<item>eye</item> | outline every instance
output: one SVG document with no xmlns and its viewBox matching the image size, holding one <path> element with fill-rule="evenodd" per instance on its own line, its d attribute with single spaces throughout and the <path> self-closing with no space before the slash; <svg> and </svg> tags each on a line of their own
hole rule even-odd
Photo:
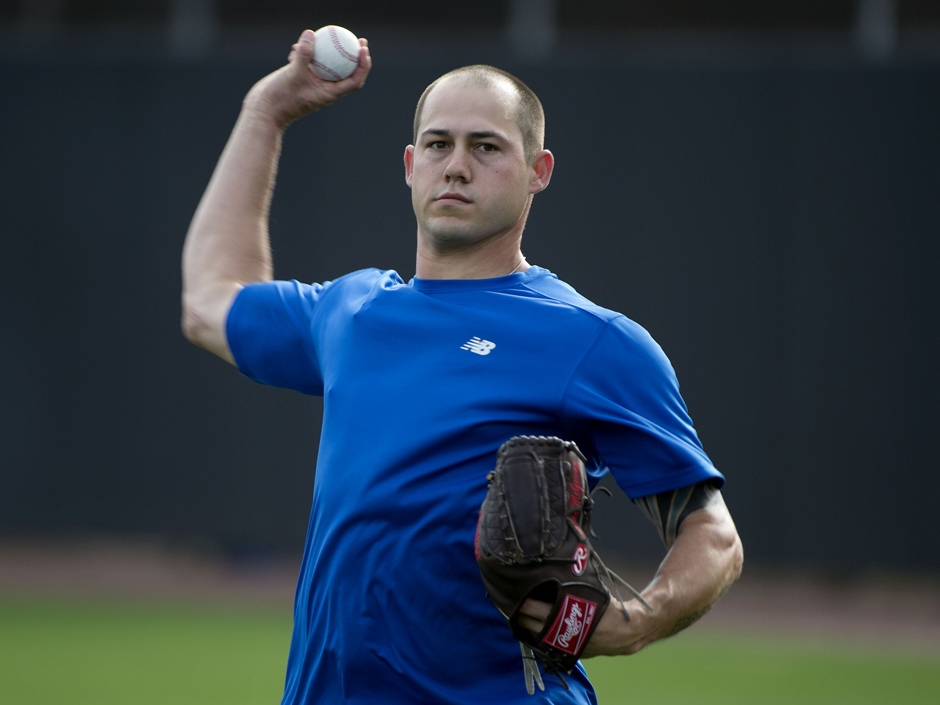
<svg viewBox="0 0 940 705">
<path fill-rule="evenodd" d="M 489 143 L 480 143 L 477 148 L 486 153 L 490 153 L 498 151 L 498 147 L 496 145 Z"/>
<path fill-rule="evenodd" d="M 428 149 L 436 150 L 443 149 L 447 147 L 447 143 L 442 140 L 436 140 L 428 143 Z"/>
</svg>

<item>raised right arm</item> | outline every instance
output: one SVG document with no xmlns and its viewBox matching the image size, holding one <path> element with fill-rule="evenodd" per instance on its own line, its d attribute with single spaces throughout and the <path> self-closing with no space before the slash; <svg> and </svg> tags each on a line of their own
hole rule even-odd
<svg viewBox="0 0 940 705">
<path fill-rule="evenodd" d="M 358 68 L 349 78 L 334 83 L 321 80 L 309 68 L 315 39 L 313 31 L 305 30 L 291 51 L 287 65 L 268 75 L 252 87 L 245 99 L 238 119 L 190 224 L 183 251 L 182 329 L 188 340 L 234 364 L 225 332 L 225 322 L 234 298 L 245 284 L 271 280 L 273 273 L 268 234 L 268 215 L 284 129 L 291 121 L 334 102 L 337 98 L 362 86 L 371 67 L 366 40 L 362 40 Z"/>
</svg>

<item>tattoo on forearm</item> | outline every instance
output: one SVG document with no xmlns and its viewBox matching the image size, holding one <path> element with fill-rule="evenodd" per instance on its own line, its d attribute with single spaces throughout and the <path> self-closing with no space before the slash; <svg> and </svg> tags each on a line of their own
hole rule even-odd
<svg viewBox="0 0 940 705">
<path fill-rule="evenodd" d="M 667 548 L 671 548 L 677 537 L 680 525 L 688 515 L 695 511 L 706 507 L 717 497 L 719 490 L 711 481 L 705 481 L 694 485 L 659 494 L 636 498 L 634 501 L 657 528 L 662 539 Z"/>
<path fill-rule="evenodd" d="M 696 622 L 709 612 L 712 608 L 731 587 L 731 581 L 722 588 L 717 598 L 712 603 L 692 614 L 677 620 L 673 627 L 666 636 L 666 638 L 670 637 L 684 630 Z"/>
<path fill-rule="evenodd" d="M 710 611 L 712 605 L 710 605 L 697 612 L 677 620 L 670 632 L 667 634 L 666 638 L 670 637 L 680 632 L 689 627 Z"/>
</svg>

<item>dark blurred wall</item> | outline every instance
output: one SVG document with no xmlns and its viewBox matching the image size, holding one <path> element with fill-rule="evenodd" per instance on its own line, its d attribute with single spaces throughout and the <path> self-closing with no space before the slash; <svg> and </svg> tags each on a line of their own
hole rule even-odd
<svg viewBox="0 0 940 705">
<path fill-rule="evenodd" d="M 938 302 L 940 298 L 940 69 L 920 67 L 729 65 L 526 66 L 503 62 L 539 92 L 548 113 L 547 143 L 558 160 L 550 190 L 537 197 L 523 246 L 529 261 L 550 268 L 589 297 L 647 326 L 670 356 L 707 451 L 729 478 L 725 493 L 753 564 L 861 572 L 880 570 L 940 571 L 940 453 L 933 435 L 940 426 Z M 180 252 L 186 227 L 249 86 L 281 60 L 206 64 L 98 60 L 70 63 L 57 56 L 47 61 L 6 59 L 0 66 L 0 296 L 3 328 L 0 393 L 0 535 L 111 533 L 216 541 L 224 546 L 297 550 L 303 543 L 318 436 L 320 400 L 259 386 L 184 341 L 179 331 Z M 278 277 L 321 281 L 367 265 L 398 269 L 405 279 L 413 275 L 414 224 L 401 161 L 417 97 L 428 82 L 456 64 L 442 61 L 377 63 L 366 89 L 289 128 L 273 208 L 272 229 Z M 636 511 L 623 498 L 600 505 L 603 542 L 645 559 L 661 552 Z"/>
</svg>

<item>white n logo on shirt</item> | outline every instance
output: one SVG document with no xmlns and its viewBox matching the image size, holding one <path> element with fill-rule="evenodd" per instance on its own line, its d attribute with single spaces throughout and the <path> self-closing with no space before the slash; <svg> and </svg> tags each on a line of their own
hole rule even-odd
<svg viewBox="0 0 940 705">
<path fill-rule="evenodd" d="M 496 346 L 496 344 L 490 341 L 484 340 L 478 337 L 474 336 L 460 348 L 463 350 L 468 350 L 479 355 L 488 355 Z"/>
</svg>

